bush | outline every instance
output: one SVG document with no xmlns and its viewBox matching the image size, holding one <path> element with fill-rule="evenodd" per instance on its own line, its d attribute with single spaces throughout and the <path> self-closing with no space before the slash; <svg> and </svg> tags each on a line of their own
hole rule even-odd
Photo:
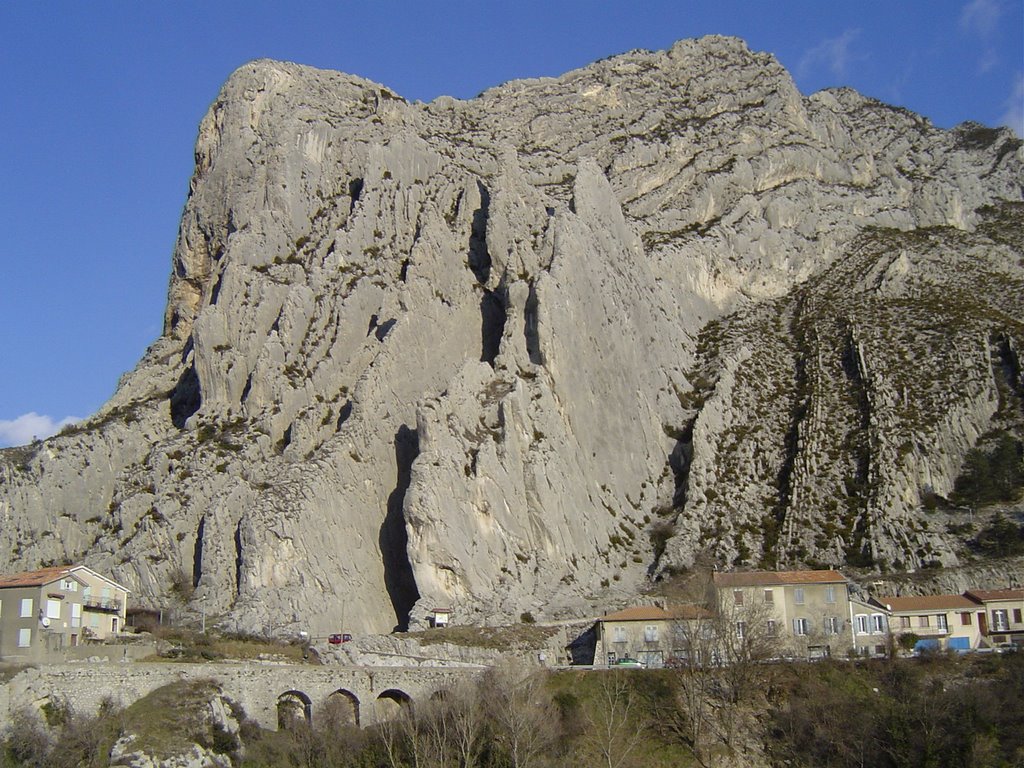
<svg viewBox="0 0 1024 768">
<path fill-rule="evenodd" d="M 1021 443 L 1004 430 L 988 435 L 979 442 L 992 445 L 988 450 L 980 445 L 967 453 L 960 476 L 955 480 L 954 493 L 958 501 L 979 505 L 1017 500 L 1024 485 L 1024 465 L 1022 459 Z"/>
<path fill-rule="evenodd" d="M 1024 528 L 1013 522 L 1000 513 L 995 516 L 991 523 L 980 531 L 974 540 L 975 547 L 984 554 L 995 557 L 1006 557 L 1024 554 Z"/>
</svg>

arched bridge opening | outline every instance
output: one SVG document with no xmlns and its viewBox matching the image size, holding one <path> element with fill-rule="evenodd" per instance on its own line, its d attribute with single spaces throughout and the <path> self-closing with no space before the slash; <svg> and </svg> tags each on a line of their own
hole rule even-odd
<svg viewBox="0 0 1024 768">
<path fill-rule="evenodd" d="M 378 721 L 393 719 L 401 714 L 403 710 L 412 706 L 412 699 L 407 693 L 398 689 L 392 688 L 384 691 L 379 694 L 376 700 L 376 715 Z"/>
<path fill-rule="evenodd" d="M 352 692 L 345 689 L 338 689 L 327 697 L 324 707 L 324 713 L 325 721 L 333 727 L 360 726 L 360 703 L 358 697 Z"/>
<path fill-rule="evenodd" d="M 310 725 L 312 717 L 312 703 L 310 699 L 305 693 L 295 690 L 291 690 L 279 695 L 277 702 L 277 718 L 279 730 L 291 730 L 300 724 Z"/>
</svg>

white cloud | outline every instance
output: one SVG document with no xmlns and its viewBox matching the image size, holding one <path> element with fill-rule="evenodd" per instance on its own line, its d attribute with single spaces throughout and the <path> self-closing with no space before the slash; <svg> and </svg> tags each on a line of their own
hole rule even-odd
<svg viewBox="0 0 1024 768">
<path fill-rule="evenodd" d="M 1024 72 L 1018 72 L 1015 77 L 1014 84 L 1010 97 L 1006 101 L 1007 110 L 1000 119 L 1000 124 L 1010 126 L 1016 133 L 1018 137 L 1024 137 Z"/>
<path fill-rule="evenodd" d="M 28 444 L 34 439 L 42 439 L 51 436 L 67 425 L 78 421 L 78 417 L 69 417 L 56 421 L 49 416 L 30 412 L 11 420 L 0 420 L 0 447 L 7 447 Z"/>
<path fill-rule="evenodd" d="M 961 12 L 959 23 L 962 30 L 969 33 L 975 34 L 983 38 L 988 38 L 996 31 L 1001 11 L 999 3 L 995 0 L 973 0 L 965 6 Z"/>
<path fill-rule="evenodd" d="M 853 54 L 852 47 L 853 43 L 860 34 L 860 29 L 846 29 L 839 37 L 826 39 L 806 52 L 801 58 L 797 68 L 798 77 L 805 77 L 821 67 L 825 68 L 837 77 L 846 77 L 848 70 L 849 64 L 860 57 Z"/>
<path fill-rule="evenodd" d="M 961 31 L 970 36 L 978 38 L 983 44 L 980 48 L 977 69 L 978 73 L 984 73 L 993 69 L 998 64 L 998 53 L 992 44 L 992 40 L 998 28 L 1002 9 L 998 0 L 971 0 L 962 10 L 960 15 L 959 24 Z"/>
</svg>

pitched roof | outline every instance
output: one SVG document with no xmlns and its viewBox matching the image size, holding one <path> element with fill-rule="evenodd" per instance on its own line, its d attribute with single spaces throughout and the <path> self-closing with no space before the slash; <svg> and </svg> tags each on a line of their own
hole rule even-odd
<svg viewBox="0 0 1024 768">
<path fill-rule="evenodd" d="M 845 583 L 847 579 L 840 573 L 833 570 L 798 570 L 794 571 L 758 571 L 736 572 L 716 572 L 713 576 L 715 585 L 721 587 L 766 586 L 799 585 L 821 583 Z"/>
<path fill-rule="evenodd" d="M 5 576 L 0 576 L 0 588 L 7 588 L 41 586 L 52 582 L 71 571 L 73 566 L 54 566 L 30 571 L 26 571 Z"/>
<path fill-rule="evenodd" d="M 673 606 L 670 611 L 657 606 L 637 606 L 628 608 L 602 616 L 599 620 L 604 622 L 611 621 L 665 621 L 695 619 L 710 616 L 708 610 L 698 605 L 685 605 Z"/>
<path fill-rule="evenodd" d="M 1020 600 L 1024 601 L 1024 589 L 1020 588 L 1014 589 L 978 590 L 970 590 L 964 593 L 964 595 L 973 599 L 980 601 L 1005 600 Z"/>
<path fill-rule="evenodd" d="M 117 588 L 129 593 L 126 587 L 99 573 L 83 565 L 66 565 L 42 568 L 31 571 L 26 571 L 0 577 L 0 589 L 42 586 L 53 582 L 62 577 L 72 577 L 85 584 L 79 572 L 85 572 Z"/>
<path fill-rule="evenodd" d="M 945 594 L 941 595 L 932 595 L 897 597 L 879 597 L 874 599 L 878 604 L 896 612 L 921 611 L 935 611 L 973 609 L 978 607 L 978 603 L 965 596 L 956 594 Z"/>
</svg>

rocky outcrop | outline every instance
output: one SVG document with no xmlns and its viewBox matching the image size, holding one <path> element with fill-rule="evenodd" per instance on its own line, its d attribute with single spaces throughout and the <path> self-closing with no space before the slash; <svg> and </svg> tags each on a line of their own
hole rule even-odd
<svg viewBox="0 0 1024 768">
<path fill-rule="evenodd" d="M 554 79 L 510 82 L 471 99 L 410 104 L 385 87 L 351 76 L 272 61 L 254 61 L 232 75 L 200 126 L 194 175 L 175 250 L 164 332 L 96 417 L 42 444 L 0 452 L 0 567 L 80 559 L 125 581 L 141 603 L 186 602 L 229 627 L 261 631 L 379 631 L 422 622 L 430 608 L 449 607 L 460 623 L 577 615 L 634 593 L 651 572 L 687 565 L 702 548 L 733 562 L 953 562 L 953 547 L 919 514 L 920 489 L 947 490 L 965 453 L 1021 383 L 998 384 L 992 356 L 1019 349 L 1021 142 L 1008 131 L 969 125 L 943 132 L 917 116 L 841 89 L 802 97 L 778 62 L 730 38 L 681 42 L 666 52 L 632 51 Z M 662 554 L 647 537 L 663 519 L 676 531 Z"/>
</svg>

